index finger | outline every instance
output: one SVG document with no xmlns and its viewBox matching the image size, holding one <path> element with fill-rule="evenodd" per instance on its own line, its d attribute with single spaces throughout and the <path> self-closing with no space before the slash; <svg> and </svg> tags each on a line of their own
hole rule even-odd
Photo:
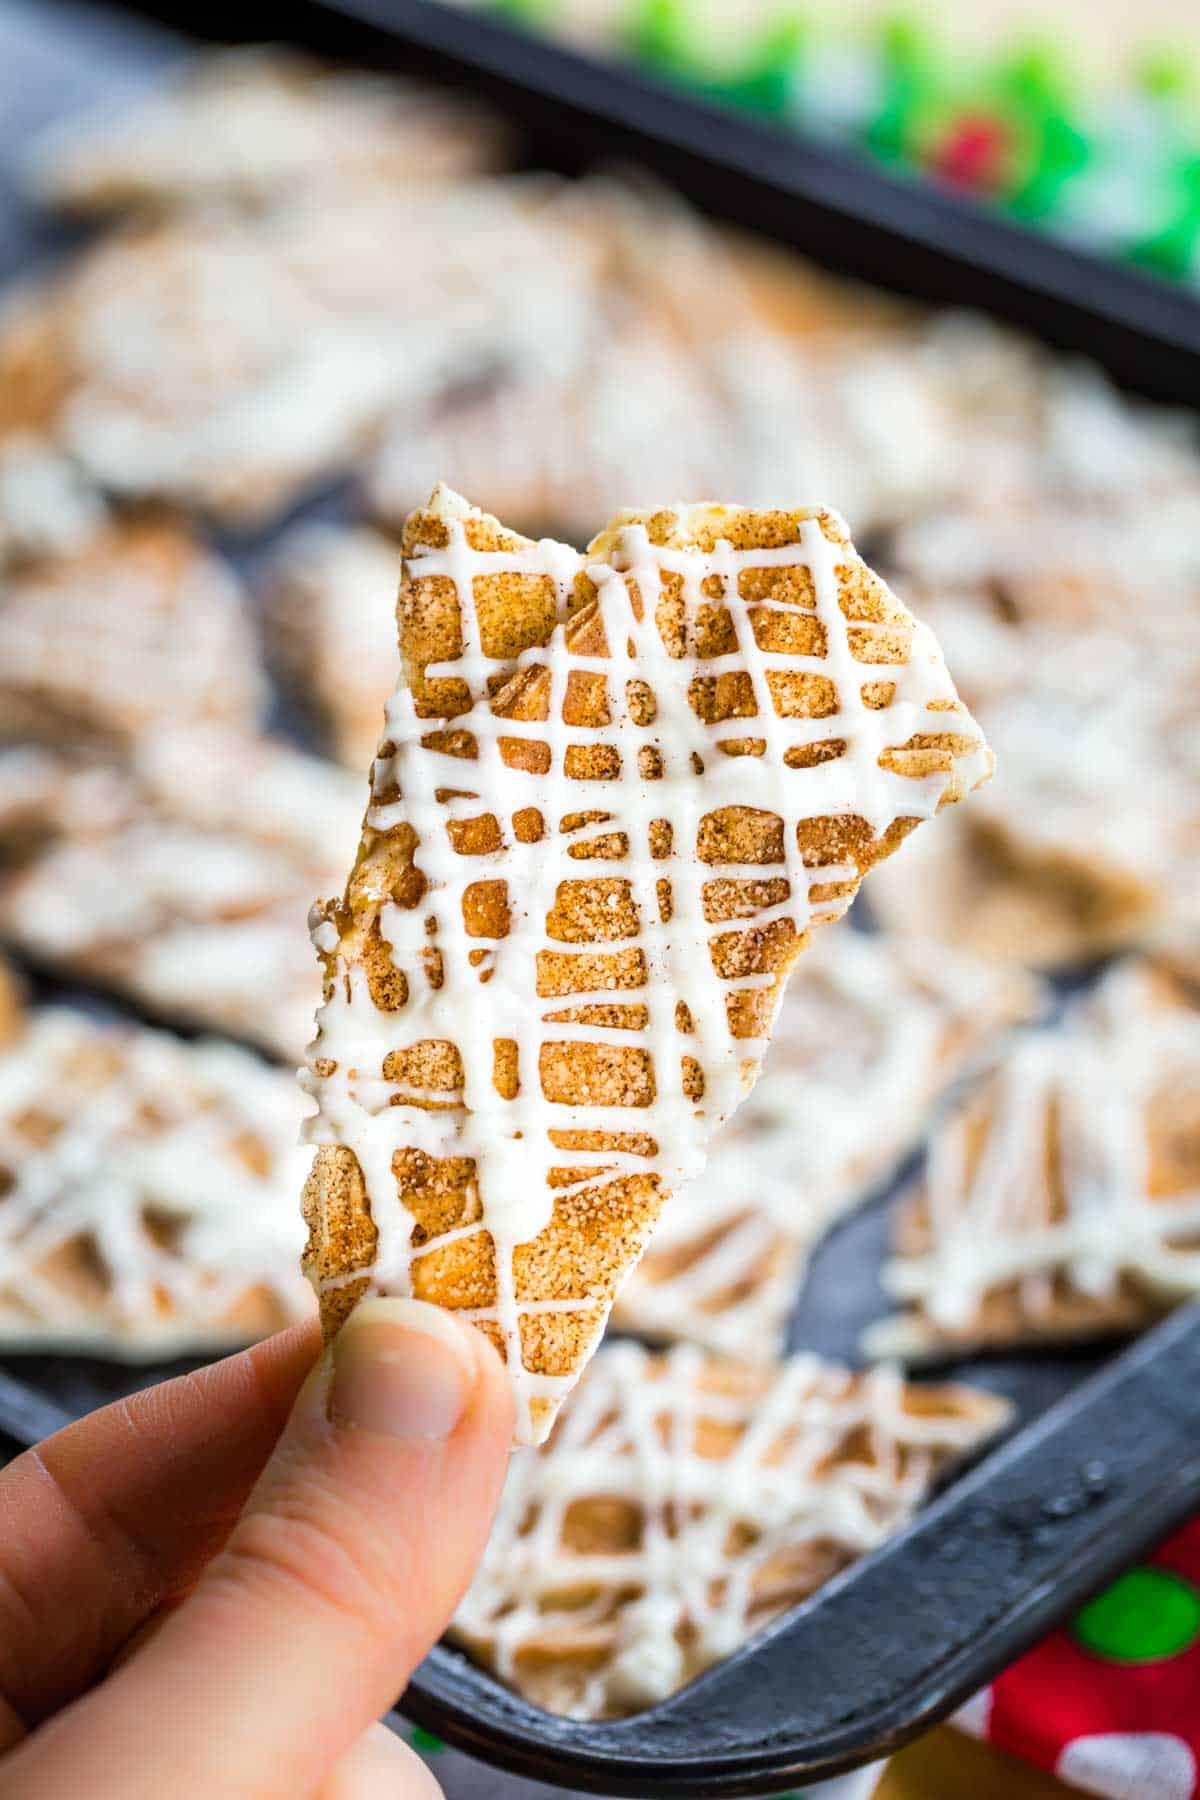
<svg viewBox="0 0 1200 1800">
<path fill-rule="evenodd" d="M 191 1586 L 227 1536 L 276 1441 L 320 1343 L 315 1324 L 293 1328 L 254 1348 L 116 1403 L 57 1433 L 0 1472 L 0 1694 L 29 1729 L 94 1683 L 106 1671 L 115 1652 L 161 1603 Z M 18 1728 L 0 1712 L 0 1749 L 14 1741 Z"/>
</svg>

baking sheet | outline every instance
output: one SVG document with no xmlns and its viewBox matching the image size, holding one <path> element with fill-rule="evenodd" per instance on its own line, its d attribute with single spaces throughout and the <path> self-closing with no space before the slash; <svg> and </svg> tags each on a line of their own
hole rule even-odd
<svg viewBox="0 0 1200 1800">
<path fill-rule="evenodd" d="M 451 1650 L 435 1650 L 405 1698 L 405 1709 L 439 1735 L 528 1776 L 555 1777 L 581 1791 L 689 1796 L 768 1792 L 878 1755 L 940 1716 L 1200 1501 L 1200 1311 L 1180 1315 L 1119 1357 L 1111 1344 L 1062 1353 L 958 1360 L 949 1372 L 1012 1397 L 1024 1432 L 953 1487 L 893 1545 L 831 1584 L 795 1615 L 663 1706 L 632 1719 L 588 1727 L 537 1713 Z M 29 214 L 12 179 L 12 159 L 33 128 L 89 105 L 126 98 L 151 83 L 181 52 L 172 35 L 89 8 L 4 0 L 0 4 L 0 277 L 68 250 L 72 233 Z M 878 1281 L 895 1178 L 831 1233 L 812 1261 L 792 1325 L 792 1343 L 854 1362 L 862 1327 L 888 1310 Z M 192 1363 L 132 1368 L 90 1358 L 5 1356 L 0 1362 L 0 1423 L 15 1442 L 30 1442 L 72 1417 Z M 222 546 L 250 576 L 275 538 L 266 534 Z M 337 518 L 345 509 L 332 491 L 305 511 Z M 427 19 L 434 9 L 406 2 L 394 8 L 399 21 Z M 842 266 L 875 258 L 876 249 L 842 247 Z M 543 82 L 552 71 L 540 66 L 509 83 Z M 246 7 L 238 29 L 255 30 L 254 7 Z M 733 141 L 723 132 L 708 149 L 718 156 Z M 209 27 L 224 28 L 223 8 L 208 11 Z M 547 120 L 521 114 L 546 139 Z M 285 700 L 276 723 L 291 723 Z"/>
</svg>

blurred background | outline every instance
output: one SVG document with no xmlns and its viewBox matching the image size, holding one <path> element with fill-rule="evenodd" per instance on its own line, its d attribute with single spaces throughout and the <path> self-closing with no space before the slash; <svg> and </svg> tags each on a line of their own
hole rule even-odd
<svg viewBox="0 0 1200 1800">
<path fill-rule="evenodd" d="M 827 969 L 797 976 L 775 1061 L 693 1214 L 672 1216 L 630 1290 L 620 1324 L 654 1341 L 689 1340 L 770 1360 L 798 1344 L 857 1360 L 867 1327 L 894 1353 L 934 1349 L 1032 1415 L 1200 1284 L 1200 873 L 1200 30 L 1185 0 L 1016 6 L 798 8 L 769 0 L 525 0 L 444 9 L 462 33 L 463 73 L 432 84 L 407 49 L 330 64 L 297 46 L 203 44 L 223 28 L 219 8 L 116 8 L 0 0 L 0 944 L 0 1347 L 16 1404 L 41 1429 L 186 1359 L 263 1334 L 312 1307 L 298 1273 L 301 1101 L 294 1083 L 319 993 L 306 909 L 343 885 L 396 657 L 392 612 L 403 518 L 442 479 L 519 531 L 587 543 L 617 507 L 684 499 L 834 506 L 866 556 L 930 624 L 1001 762 L 993 787 L 876 873 Z M 991 1136 L 1007 1163 L 988 1229 L 1038 1264 L 1036 1283 L 998 1274 L 967 1323 L 948 1328 L 933 1287 L 894 1274 L 924 1179 L 913 1146 L 954 1142 Z M 836 232 L 688 165 L 685 200 L 655 135 L 653 93 L 687 94 L 721 132 L 768 129 L 801 159 L 814 144 L 856 169 Z M 470 78 L 472 32 L 508 32 L 513 68 L 542 40 L 584 53 L 611 83 L 640 82 L 641 135 L 558 117 L 548 157 L 544 74 L 528 110 Z M 1086 1205 L 1125 1218 L 1101 1264 L 1020 1246 L 1071 1214 L 1076 1170 L 1058 1127 L 1071 1112 L 1120 1118 L 1138 1158 L 1086 1143 Z M 888 1796 L 1050 1792 L 1032 1772 L 928 1744 L 886 1776 Z M 936 302 L 918 301 L 903 242 L 882 250 L 878 213 L 898 191 L 927 195 L 940 246 Z M 979 216 L 1001 222 L 1055 346 L 1015 327 L 998 251 L 971 231 Z M 1184 1794 L 1182 1786 L 1114 1786 L 1032 1727 L 1027 1754 L 1103 1793 Z M 461 1759 L 440 1766 L 450 1795 L 500 1794 Z M 1058 244 L 1074 308 L 1020 246 Z M 967 1166 L 949 1200 L 961 1224 L 981 1202 Z M 995 1124 L 1011 1103 L 1036 1121 L 1018 1143 Z M 868 1099 L 876 1143 L 852 1128 Z"/>
<path fill-rule="evenodd" d="M 1166 0 L 1133 10 L 1105 0 L 1093 8 L 1074 0 L 1051 14 L 1011 0 L 986 0 L 978 6 L 896 6 L 864 0 L 850 7 L 788 5 L 772 0 L 733 5 L 705 0 L 503 0 L 483 9 L 616 62 L 640 67 L 786 126 L 857 149 L 888 169 L 936 181 L 1067 239 L 1187 279 L 1194 278 L 1196 221 L 1195 49 L 1186 6 Z"/>
</svg>

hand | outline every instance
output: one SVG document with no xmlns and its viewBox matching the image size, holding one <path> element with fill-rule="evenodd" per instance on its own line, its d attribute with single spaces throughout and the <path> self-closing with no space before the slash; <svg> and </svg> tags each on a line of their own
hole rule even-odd
<svg viewBox="0 0 1200 1800">
<path fill-rule="evenodd" d="M 433 1800 L 438 1786 L 407 1746 L 375 1721 L 390 1707 L 451 1614 L 482 1550 L 500 1486 L 512 1427 L 511 1403 L 499 1358 L 482 1333 L 419 1301 L 364 1302 L 319 1361 L 316 1327 L 297 1328 L 240 1355 L 117 1403 L 59 1433 L 0 1472 L 0 1795 L 6 1800 L 86 1794 L 89 1800 L 244 1800 Z"/>
</svg>

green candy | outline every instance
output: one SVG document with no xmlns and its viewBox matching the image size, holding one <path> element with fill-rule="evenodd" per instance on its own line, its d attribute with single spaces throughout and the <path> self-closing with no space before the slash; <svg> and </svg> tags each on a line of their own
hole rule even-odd
<svg viewBox="0 0 1200 1800">
<path fill-rule="evenodd" d="M 884 17 L 880 23 L 879 36 L 880 52 L 890 68 L 911 71 L 933 67 L 934 57 L 930 38 L 924 23 L 917 16 L 901 12 L 894 12 Z"/>
<path fill-rule="evenodd" d="M 768 114 L 780 114 L 790 112 L 807 40 L 807 25 L 799 14 L 785 13 L 775 20 L 753 49 L 742 71 L 729 82 L 712 84 L 717 96 Z"/>
<path fill-rule="evenodd" d="M 986 193 L 1027 224 L 1051 223 L 1075 204 L 1066 189 L 1094 168 L 1102 180 L 1123 147 L 1104 138 L 1105 118 L 1091 119 L 1095 101 L 1081 99 L 1069 60 L 1055 43 L 1032 39 L 981 65 L 943 57 L 919 16 L 901 11 L 886 16 L 860 54 L 876 60 L 880 98 L 874 114 L 858 126 L 858 141 L 874 157 L 894 166 L 932 169 L 944 178 Z M 648 68 L 687 84 L 711 100 L 743 107 L 769 117 L 804 120 L 804 76 L 811 40 L 809 21 L 785 3 L 732 66 L 707 43 L 699 0 L 637 0 L 620 33 L 623 48 Z M 1139 59 L 1127 91 L 1141 94 L 1150 137 L 1132 152 L 1155 165 L 1146 173 L 1146 229 L 1126 253 L 1142 266 L 1176 278 L 1194 275 L 1200 265 L 1200 141 L 1189 117 L 1200 91 L 1195 65 L 1185 48 L 1151 48 Z M 524 25 L 545 25 L 559 0 L 491 0 L 492 7 Z M 990 131 L 994 150 L 982 140 Z"/>
<path fill-rule="evenodd" d="M 1072 1634 L 1084 1649 L 1107 1661 L 1135 1665 L 1164 1660 L 1176 1656 L 1200 1641 L 1200 1591 L 1188 1580 L 1156 1565 L 1132 1568 L 1081 1610 L 1073 1622 Z"/>
<path fill-rule="evenodd" d="M 865 143 L 872 152 L 885 161 L 899 162 L 915 156 L 922 134 L 922 126 L 934 109 L 945 104 L 948 84 L 921 23 L 907 15 L 897 13 L 882 21 L 878 47 L 884 73 L 882 107 L 865 131 Z"/>
<path fill-rule="evenodd" d="M 1066 111 L 1073 102 L 1073 92 L 1063 57 L 1052 44 L 1033 42 L 1001 61 L 990 82 L 998 95 L 1020 109 L 1039 114 L 1050 114 Z"/>
<path fill-rule="evenodd" d="M 1130 247 L 1129 256 L 1136 263 L 1157 273 L 1176 278 L 1187 277 L 1197 265 L 1200 242 L 1200 157 L 1185 158 L 1175 171 L 1173 184 L 1177 199 L 1177 207 L 1167 224 Z"/>
<path fill-rule="evenodd" d="M 1091 164 L 1093 148 L 1076 119 L 1076 100 L 1063 57 L 1054 45 L 1034 40 L 1004 58 L 984 76 L 984 91 L 993 110 L 1008 125 L 1017 148 L 1011 186 L 1005 197 L 1011 210 L 1027 222 L 1042 221 L 1056 210 L 1065 184 Z"/>
<path fill-rule="evenodd" d="M 1153 272 L 1179 280 L 1190 274 L 1197 261 L 1197 246 L 1200 239 L 1200 213 L 1193 213 L 1175 220 L 1161 231 L 1141 240 L 1129 249 L 1130 260 Z"/>
<path fill-rule="evenodd" d="M 1066 184 L 1090 165 L 1093 153 L 1088 140 L 1069 118 L 1052 114 L 1041 120 L 1037 134 L 1037 149 L 1025 178 L 1008 198 L 1013 211 L 1028 221 L 1046 219 L 1056 208 Z"/>
<path fill-rule="evenodd" d="M 702 46 L 692 9 L 681 0 L 641 0 L 621 36 L 626 48 L 639 61 L 657 71 L 685 81 L 708 97 L 770 114 L 790 112 L 808 29 L 801 15 L 789 10 L 778 15 L 752 46 L 740 67 L 730 72 L 718 65 Z"/>
</svg>

